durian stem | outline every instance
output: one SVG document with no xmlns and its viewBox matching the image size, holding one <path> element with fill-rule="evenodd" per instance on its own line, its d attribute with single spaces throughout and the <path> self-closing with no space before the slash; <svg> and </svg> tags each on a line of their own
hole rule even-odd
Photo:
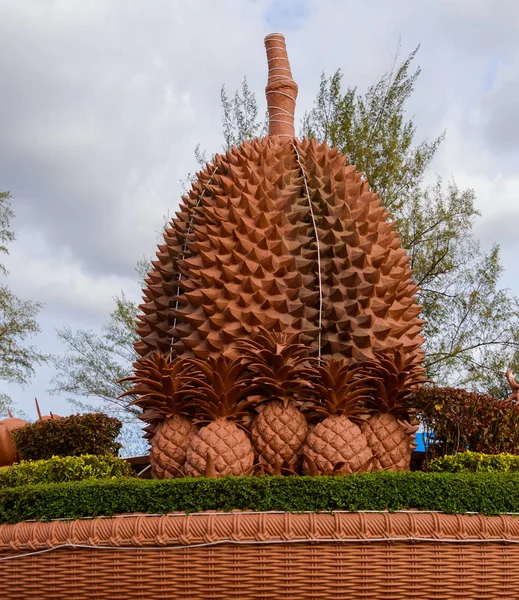
<svg viewBox="0 0 519 600">
<path fill-rule="evenodd" d="M 276 136 L 294 138 L 295 134 L 294 121 L 295 107 L 298 90 L 298 86 L 293 80 L 287 53 L 284 35 L 274 33 L 265 37 L 265 43 L 268 65 L 268 82 L 266 88 L 266 93 L 269 116 L 269 136 Z"/>
</svg>

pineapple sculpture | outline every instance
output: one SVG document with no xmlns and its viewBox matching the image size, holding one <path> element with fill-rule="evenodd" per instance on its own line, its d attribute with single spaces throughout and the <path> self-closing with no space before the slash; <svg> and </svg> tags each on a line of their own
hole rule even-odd
<svg viewBox="0 0 519 600">
<path fill-rule="evenodd" d="M 249 473 L 255 461 L 264 472 L 297 471 L 304 449 L 305 469 L 323 473 L 344 473 L 372 468 L 388 468 L 381 451 L 368 448 L 383 434 L 381 423 L 402 435 L 403 414 L 398 406 L 404 391 L 423 377 L 422 325 L 407 255 L 382 203 L 366 181 L 337 149 L 315 140 L 295 139 L 294 115 L 297 87 L 292 77 L 283 36 L 274 33 L 265 39 L 269 71 L 266 91 L 269 114 L 269 134 L 265 138 L 247 141 L 214 158 L 200 173 L 165 233 L 147 280 L 138 321 L 136 384 L 151 355 L 174 356 L 173 364 L 183 365 L 176 374 L 181 395 L 160 390 L 161 399 L 140 396 L 156 473 L 170 474 L 176 469 L 189 475 Z M 160 457 L 171 439 L 178 448 L 174 420 L 191 419 L 183 466 L 168 468 Z M 385 400 L 381 388 L 391 371 L 384 357 L 399 351 L 405 359 L 406 378 L 395 400 Z M 361 414 L 364 394 L 354 365 L 377 363 L 365 375 L 380 382 L 371 386 L 371 403 L 375 411 L 363 433 L 356 422 Z M 307 409 L 309 393 L 320 421 L 310 435 L 302 408 Z M 178 406 L 174 414 L 157 405 Z M 194 422 L 207 423 L 193 434 Z"/>
<path fill-rule="evenodd" d="M 305 472 L 312 475 L 338 475 L 359 472 L 367 472 L 371 470 L 374 457 L 367 440 L 361 428 L 362 416 L 366 414 L 365 401 L 369 398 L 368 394 L 370 390 L 362 376 L 362 371 L 357 367 L 352 367 L 343 360 L 332 360 L 328 364 L 316 367 L 314 377 L 317 400 L 312 411 L 313 416 L 321 419 L 309 435 L 303 450 L 304 458 L 303 467 Z"/>
<path fill-rule="evenodd" d="M 121 396 L 136 395 L 136 399 L 129 404 L 139 406 L 143 411 L 140 418 L 149 424 L 146 429 L 147 436 L 150 440 L 150 462 L 153 474 L 156 478 L 172 478 L 184 475 L 184 466 L 189 445 L 198 430 L 189 417 L 184 414 L 185 405 L 193 397 L 190 395 L 191 385 L 186 375 L 194 367 L 185 360 L 170 360 L 170 356 L 165 357 L 157 351 L 136 364 L 134 376 L 126 378 L 122 381 L 131 381 L 135 387 Z"/>
<path fill-rule="evenodd" d="M 421 375 L 415 372 L 410 358 L 406 358 L 401 350 L 377 356 L 377 362 L 367 364 L 361 367 L 363 374 L 369 377 L 369 384 L 372 389 L 369 403 L 375 412 L 362 425 L 362 429 L 375 457 L 372 470 L 394 470 L 398 471 L 409 470 L 412 450 L 417 446 L 414 441 L 417 428 L 412 424 L 413 416 L 406 403 L 414 387 L 424 384 L 425 380 Z"/>
<path fill-rule="evenodd" d="M 200 370 L 201 378 L 197 373 L 189 378 L 197 388 L 193 392 L 193 402 L 190 407 L 195 413 L 200 422 L 210 421 L 207 425 L 203 426 L 192 439 L 187 451 L 185 470 L 187 476 L 201 476 L 246 475 L 252 473 L 254 462 L 254 453 L 251 443 L 244 430 L 238 424 L 253 400 L 245 399 L 250 392 L 250 385 L 245 375 L 243 364 L 239 359 L 230 360 L 222 356 L 217 359 L 210 358 L 206 361 L 194 360 L 188 361 Z"/>
<path fill-rule="evenodd" d="M 297 469 L 303 444 L 308 432 L 308 425 L 305 417 L 297 408 L 305 399 L 305 393 L 310 389 L 310 383 L 305 377 L 309 363 L 308 350 L 305 346 L 296 342 L 299 336 L 272 332 L 260 328 L 260 333 L 251 339 L 243 340 L 238 344 L 244 355 L 244 361 L 258 390 L 256 406 L 259 413 L 252 423 L 251 433 L 258 460 L 264 471 L 270 473 L 279 473 L 283 470 L 293 471 Z"/>
</svg>

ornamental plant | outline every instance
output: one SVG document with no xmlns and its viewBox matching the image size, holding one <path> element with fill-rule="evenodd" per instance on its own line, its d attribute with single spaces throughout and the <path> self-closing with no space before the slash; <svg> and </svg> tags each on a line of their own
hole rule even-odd
<svg viewBox="0 0 519 600">
<path fill-rule="evenodd" d="M 80 414 L 57 419 L 40 420 L 32 424 L 13 430 L 12 434 L 17 451 L 21 460 L 34 460 L 49 459 L 55 456 L 79 456 L 84 454 L 103 455 L 117 455 L 121 446 L 116 440 L 120 432 L 122 425 L 121 421 L 101 413 Z"/>
<path fill-rule="evenodd" d="M 450 472 L 455 473 L 478 472 L 519 472 L 519 456 L 505 453 L 493 455 L 467 451 L 451 456 L 444 456 L 433 459 L 428 465 L 427 470 L 433 472 Z"/>
<path fill-rule="evenodd" d="M 120 458 L 109 455 L 83 455 L 79 456 L 53 457 L 51 459 L 34 461 L 22 461 L 13 465 L 9 468 L 0 469 L 0 487 L 14 487 L 32 484 L 57 483 L 90 479 L 114 479 L 124 477 L 131 477 L 132 469 L 128 462 Z"/>
<path fill-rule="evenodd" d="M 451 455 L 468 450 L 479 453 L 494 454 L 506 453 L 519 454 L 519 406 L 510 400 L 501 400 L 485 394 L 447 387 L 443 388 L 431 386 L 415 390 L 409 402 L 417 409 L 419 418 L 430 441 L 427 451 L 428 460 L 438 456 Z"/>
<path fill-rule="evenodd" d="M 93 517 L 127 513 L 167 514 L 173 512 L 231 511 L 235 510 L 313 512 L 344 510 L 351 511 L 392 511 L 409 509 L 455 513 L 474 512 L 488 514 L 519 512 L 519 473 L 434 473 L 412 472 L 379 472 L 350 475 L 346 477 L 249 477 L 142 479 L 91 480 L 0 488 L 0 523 L 14 523 L 29 519 L 48 520 L 52 519 Z"/>
</svg>

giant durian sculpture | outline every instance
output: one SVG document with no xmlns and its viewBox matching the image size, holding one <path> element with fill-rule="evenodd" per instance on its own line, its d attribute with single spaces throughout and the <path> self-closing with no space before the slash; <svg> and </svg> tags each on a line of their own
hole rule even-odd
<svg viewBox="0 0 519 600">
<path fill-rule="evenodd" d="M 361 173 L 338 150 L 308 139 L 296 140 L 294 129 L 295 104 L 298 88 L 292 77 L 283 35 L 271 34 L 265 40 L 268 63 L 267 99 L 269 115 L 269 136 L 248 141 L 219 156 L 200 173 L 167 229 L 146 282 L 138 327 L 137 353 L 144 358 L 155 352 L 176 357 L 217 360 L 222 355 L 231 361 L 240 357 L 242 340 L 252 339 L 259 329 L 290 337 L 295 335 L 308 348 L 309 356 L 323 363 L 338 360 L 350 364 L 374 360 L 380 352 L 401 350 L 418 377 L 422 374 L 421 307 L 414 301 L 417 288 L 412 281 L 408 257 L 383 205 Z"/>
</svg>

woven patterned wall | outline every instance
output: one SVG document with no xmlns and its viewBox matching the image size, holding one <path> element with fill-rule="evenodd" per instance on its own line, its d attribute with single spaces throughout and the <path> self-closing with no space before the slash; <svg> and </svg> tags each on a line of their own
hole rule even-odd
<svg viewBox="0 0 519 600">
<path fill-rule="evenodd" d="M 519 519 L 507 516 L 491 517 L 408 512 L 404 513 L 351 513 L 321 514 L 251 513 L 176 515 L 164 517 L 142 516 L 47 523 L 24 523 L 0 526 L 0 598 L 21 599 L 162 599 L 218 600 L 229 599 L 375 599 L 477 599 L 518 598 Z"/>
</svg>

